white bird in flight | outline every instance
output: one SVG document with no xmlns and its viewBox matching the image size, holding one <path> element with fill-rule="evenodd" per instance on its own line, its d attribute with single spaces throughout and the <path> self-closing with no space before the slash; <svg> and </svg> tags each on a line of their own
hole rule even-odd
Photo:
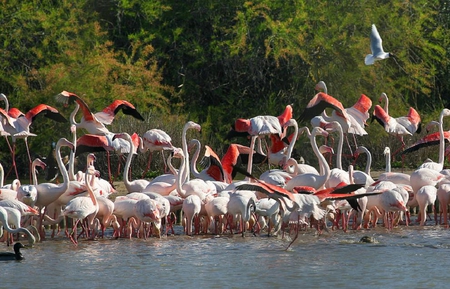
<svg viewBox="0 0 450 289">
<path fill-rule="evenodd" d="M 368 54 L 365 58 L 365 64 L 368 65 L 373 65 L 375 61 L 384 59 L 388 58 L 392 55 L 391 54 L 384 51 L 382 45 L 382 40 L 379 34 L 375 25 L 376 24 L 372 24 L 372 30 L 370 36 L 371 46 L 371 50 L 372 54 Z"/>
</svg>

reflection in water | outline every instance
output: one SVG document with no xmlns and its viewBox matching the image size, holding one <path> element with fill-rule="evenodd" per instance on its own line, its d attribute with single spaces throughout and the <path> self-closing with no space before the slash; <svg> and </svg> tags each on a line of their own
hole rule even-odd
<svg viewBox="0 0 450 289">
<path fill-rule="evenodd" d="M 289 242 L 280 238 L 248 235 L 244 239 L 239 235 L 218 237 L 212 236 L 200 236 L 190 237 L 182 235 L 170 236 L 160 239 L 103 239 L 96 241 L 81 241 L 77 247 L 64 238 L 46 240 L 23 252 L 26 259 L 21 262 L 2 262 L 2 268 L 1 288 L 27 288 L 32 286 L 38 288 L 136 288 L 140 287 L 153 288 L 276 288 L 287 287 L 306 288 L 330 286 L 337 288 L 372 288 L 389 287 L 414 288 L 433 287 L 445 281 L 449 265 L 450 231 L 436 227 L 419 228 L 415 227 L 403 228 L 388 232 L 381 228 L 367 231 L 344 232 L 340 231 L 326 232 L 318 236 L 312 230 L 304 232 L 288 251 L 284 250 Z M 372 235 L 380 243 L 360 243 L 361 236 Z"/>
</svg>

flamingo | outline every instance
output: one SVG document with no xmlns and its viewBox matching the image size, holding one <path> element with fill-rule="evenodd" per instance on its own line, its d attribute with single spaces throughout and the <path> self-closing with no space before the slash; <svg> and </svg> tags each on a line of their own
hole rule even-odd
<svg viewBox="0 0 450 289">
<path fill-rule="evenodd" d="M 163 196 L 167 196 L 176 190 L 176 180 L 179 172 L 176 171 L 171 162 L 173 153 L 169 155 L 167 160 L 167 164 L 170 169 L 172 173 L 160 175 L 154 178 L 145 188 L 142 192 L 146 193 L 150 192 L 159 194 Z"/>
<path fill-rule="evenodd" d="M 280 229 L 281 222 L 279 213 L 280 211 L 280 205 L 276 200 L 268 198 L 262 198 L 257 201 L 255 205 L 255 213 L 261 218 L 267 217 L 269 221 L 268 224 L 268 236 L 270 236 L 272 226 L 274 229 L 273 235 L 276 235 Z"/>
<path fill-rule="evenodd" d="M 315 127 L 312 131 L 310 140 L 312 148 L 314 152 L 319 160 L 319 164 L 325 169 L 318 175 L 309 173 L 295 176 L 287 183 L 286 188 L 290 192 L 294 187 L 299 186 L 308 186 L 313 187 L 317 189 L 322 188 L 330 175 L 330 169 L 328 164 L 323 156 L 320 152 L 317 145 L 316 140 L 316 135 L 328 136 L 328 133 L 323 129 L 319 127 Z"/>
<path fill-rule="evenodd" d="M 38 184 L 36 172 L 36 167 L 40 166 L 43 170 L 44 169 L 46 168 L 46 164 L 41 160 L 37 158 L 33 161 L 32 166 L 32 174 L 33 184 L 27 185 L 22 185 L 18 188 L 17 193 L 17 199 L 30 206 L 34 207 L 35 203 L 37 199 L 37 192 L 36 185 Z"/>
<path fill-rule="evenodd" d="M 156 201 L 150 198 L 145 198 L 136 202 L 134 209 L 135 214 L 138 219 L 145 223 L 152 223 L 156 231 L 156 236 L 161 237 L 160 233 L 161 225 L 161 215 Z M 144 231 L 144 237 L 146 234 Z"/>
<path fill-rule="evenodd" d="M 0 108 L 0 115 L 3 119 L 3 127 L 11 136 L 13 144 L 11 152 L 12 156 L 12 168 L 14 168 L 17 179 L 18 175 L 15 159 L 16 141 L 18 139 L 24 139 L 26 147 L 29 163 L 29 168 L 31 168 L 31 164 L 32 162 L 28 142 L 28 137 L 37 135 L 30 132 L 30 127 L 37 116 L 42 115 L 55 121 L 60 122 L 66 122 L 67 120 L 60 114 L 58 110 L 48 105 L 44 104 L 39 104 L 30 110 L 25 114 L 21 112 L 16 108 L 12 108 L 7 112 Z"/>
<path fill-rule="evenodd" d="M 96 217 L 100 220 L 100 222 L 102 233 L 102 238 L 104 235 L 104 233 L 107 227 L 113 222 L 114 218 L 113 214 L 114 210 L 114 202 L 111 200 L 105 197 L 98 197 L 97 195 L 97 199 L 99 207 Z M 119 234 L 118 233 L 118 228 L 120 228 L 120 224 L 117 228 L 113 228 L 115 229 L 113 235 Z"/>
<path fill-rule="evenodd" d="M 190 169 L 194 176 L 194 177 L 202 179 L 206 181 L 219 181 L 224 182 L 224 174 L 222 166 L 219 158 L 215 152 L 208 146 L 205 146 L 205 162 L 209 163 L 209 166 L 200 172 L 198 172 L 196 164 L 200 153 L 201 144 L 199 140 L 195 139 L 192 139 L 189 144 L 189 147 L 197 147 L 190 163 Z"/>
<path fill-rule="evenodd" d="M 221 233 L 223 232 L 222 225 L 222 221 L 224 216 L 228 213 L 227 207 L 229 200 L 229 195 L 228 197 L 222 196 L 214 197 L 210 195 L 206 198 L 205 208 L 208 218 L 207 217 L 208 223 L 212 220 L 214 221 L 215 229 L 214 233 L 216 234 Z M 220 224 L 221 226 L 220 231 L 218 228 L 218 224 Z"/>
<path fill-rule="evenodd" d="M 388 108 L 389 103 L 387 95 L 383 92 L 379 100 L 385 100 L 385 108 L 383 109 L 380 105 L 376 105 L 374 109 L 373 116 L 372 120 L 377 120 L 378 123 L 383 126 L 386 132 L 392 135 L 396 136 L 400 139 L 402 146 L 392 155 L 395 156 L 399 151 L 404 150 L 405 144 L 403 139 L 404 135 L 412 135 L 415 133 L 421 133 L 421 119 L 419 114 L 414 108 L 410 107 L 409 111 L 407 116 L 400 117 L 394 118 L 389 115 Z"/>
<path fill-rule="evenodd" d="M 386 172 L 381 174 L 378 178 L 379 181 L 389 181 L 394 183 L 395 184 L 401 184 L 410 185 L 410 175 L 408 174 L 397 172 L 391 172 L 391 164 L 390 149 L 389 147 L 385 147 L 384 152 L 386 164 Z"/>
<path fill-rule="evenodd" d="M 382 44 L 382 40 L 376 27 L 375 24 L 372 24 L 371 32 L 370 37 L 370 42 L 371 54 L 366 55 L 365 60 L 365 65 L 372 65 L 377 61 L 381 60 L 386 59 L 392 56 L 392 54 L 384 51 L 383 48 Z"/>
<path fill-rule="evenodd" d="M 367 157 L 365 171 L 355 170 L 353 173 L 354 182 L 357 184 L 364 184 L 366 188 L 373 183 L 374 183 L 374 181 L 370 173 L 371 166 L 372 160 L 372 156 L 370 152 L 367 148 L 363 146 L 360 146 L 355 150 L 354 155 L 355 160 L 358 158 L 361 153 L 365 153 Z"/>
<path fill-rule="evenodd" d="M 331 199 L 346 199 L 353 203 L 358 198 L 366 196 L 368 194 L 349 194 L 347 193 L 361 188 L 361 185 L 351 185 L 341 188 L 334 188 L 323 190 L 313 195 L 296 194 L 282 188 L 264 182 L 247 173 L 243 170 L 238 168 L 239 171 L 255 181 L 257 183 L 247 183 L 236 186 L 236 190 L 249 190 L 258 191 L 266 195 L 270 198 L 274 198 L 275 199 L 290 212 L 298 212 L 299 216 L 306 217 L 313 215 L 316 220 L 322 219 L 325 215 L 326 211 L 320 208 L 320 205 L 323 201 Z M 298 229 L 296 236 L 291 242 L 288 247 L 293 243 L 298 236 Z M 311 187 L 307 187 L 314 191 L 316 190 Z M 292 201 L 292 205 L 288 204 Z"/>
<path fill-rule="evenodd" d="M 187 141 L 186 137 L 187 133 L 188 130 L 193 129 L 198 131 L 199 133 L 201 130 L 201 126 L 198 124 L 192 121 L 188 121 L 184 126 L 182 132 L 181 140 L 182 142 L 182 150 L 185 161 L 184 159 L 186 166 L 182 171 L 180 168 L 180 172 L 182 175 L 182 179 L 188 181 L 190 178 L 190 169 L 188 163 L 189 165 L 189 154 Z"/>
<path fill-rule="evenodd" d="M 117 196 L 114 202 L 114 209 L 113 214 L 121 220 L 121 225 L 123 232 L 124 234 L 127 227 L 128 228 L 129 228 L 128 224 L 132 224 L 135 220 L 135 214 L 134 207 L 138 200 L 138 199 L 128 197 L 128 195 L 126 196 Z M 128 231 L 128 238 L 131 238 L 132 234 L 131 230 L 129 233 Z M 148 196 L 145 197 L 149 198 Z"/>
<path fill-rule="evenodd" d="M 374 228 L 376 226 L 378 217 L 382 213 L 378 211 L 380 210 L 384 213 L 393 210 L 406 208 L 406 203 L 402 196 L 401 191 L 401 187 L 389 181 L 378 181 L 371 185 L 367 190 L 367 192 L 374 193 L 380 193 L 372 198 L 368 199 L 367 207 L 366 207 L 369 212 L 374 212 L 376 215 L 373 224 Z M 389 227 L 393 222 L 388 223 L 386 219 L 385 221 L 386 227 Z M 368 229 L 368 219 L 366 219 L 364 227 Z M 365 216 L 369 217 L 370 213 Z"/>
<path fill-rule="evenodd" d="M 299 119 L 299 122 L 310 120 L 314 117 L 322 113 L 326 108 L 330 108 L 336 111 L 337 115 L 341 116 L 347 123 L 349 121 L 349 117 L 344 107 L 341 102 L 340 102 L 335 98 L 323 92 L 319 92 L 312 98 L 304 110 Z"/>
<path fill-rule="evenodd" d="M 110 164 L 110 152 L 114 151 L 120 155 L 131 152 L 134 153 L 130 147 L 129 143 L 123 139 L 117 138 L 113 140 L 115 134 L 97 135 L 89 134 L 85 134 L 76 140 L 76 151 L 75 156 L 78 156 L 86 152 L 94 153 L 95 152 L 107 152 L 107 163 L 109 179 L 110 183 L 112 183 L 112 180 Z M 136 149 L 138 143 L 139 137 L 135 132 L 131 137 Z"/>
<path fill-rule="evenodd" d="M 308 164 L 300 163 L 299 163 L 293 158 L 289 158 L 284 166 L 284 170 L 290 174 L 292 176 L 300 175 L 303 174 L 308 173 L 319 174 L 319 171 L 314 167 Z M 334 154 L 334 150 L 330 147 L 325 145 L 321 145 L 319 148 L 319 152 L 323 155 L 328 153 L 330 154 Z M 323 170 L 323 166 L 319 168 Z"/>
<path fill-rule="evenodd" d="M 340 114 L 334 109 L 331 116 L 326 115 L 324 110 L 320 116 L 316 116 L 311 119 L 311 123 L 313 127 L 317 126 L 321 126 L 325 123 L 335 121 L 339 122 L 345 135 L 350 151 L 352 150 L 347 137 L 347 134 L 353 134 L 354 144 L 358 147 L 355 135 L 363 136 L 368 134 L 365 129 L 366 123 L 370 116 L 368 111 L 369 111 L 372 105 L 372 100 L 362 93 L 358 100 L 352 107 L 348 108 L 343 108 L 347 115 Z M 323 89 L 326 93 L 326 86 L 324 82 L 320 81 L 316 86 L 316 90 L 320 90 Z"/>
<path fill-rule="evenodd" d="M 116 100 L 100 112 L 93 114 L 84 100 L 74 93 L 64 91 L 56 96 L 57 100 L 65 104 L 76 102 L 77 105 L 74 111 L 70 116 L 74 118 L 77 111 L 81 107 L 83 114 L 80 124 L 71 119 L 72 126 L 71 130 L 83 128 L 87 130 L 91 134 L 98 134 L 103 135 L 109 133 L 109 131 L 105 125 L 110 125 L 118 112 L 121 111 L 125 114 L 130 115 L 144 122 L 144 119 L 132 104 L 124 100 Z"/>
<path fill-rule="evenodd" d="M 262 157 L 260 154 L 256 153 L 248 147 L 238 144 L 230 144 L 226 152 L 223 156 L 221 160 L 222 167 L 225 175 L 225 183 L 231 184 L 237 172 L 235 171 L 234 166 L 244 164 L 249 162 L 245 159 L 252 153 L 254 160 L 258 159 Z"/>
<path fill-rule="evenodd" d="M 160 151 L 162 156 L 164 165 L 166 166 L 166 164 L 163 151 L 168 150 L 173 150 L 173 146 L 171 142 L 172 140 L 170 136 L 164 131 L 160 129 L 150 129 L 144 133 L 141 139 L 140 144 L 140 152 L 150 151 L 149 155 L 146 169 L 143 174 L 143 177 L 147 173 L 150 168 L 151 161 L 153 152 Z M 165 166 L 165 172 L 166 168 Z"/>
<path fill-rule="evenodd" d="M 448 229 L 448 206 L 450 202 L 450 180 L 446 178 L 439 183 L 437 193 L 437 197 L 439 201 L 441 211 L 441 215 L 442 213 L 444 220 L 440 223 L 446 226 Z"/>
<path fill-rule="evenodd" d="M 413 144 L 407 148 L 402 151 L 401 154 L 407 154 L 418 150 L 422 148 L 430 146 L 439 145 L 440 143 L 440 131 L 436 131 L 438 132 L 431 133 L 418 140 Z M 446 143 L 450 142 L 450 131 L 443 131 L 443 138 L 445 142 Z M 440 122 L 435 121 L 433 121 L 428 124 L 429 125 L 431 124 L 440 126 Z"/>
<path fill-rule="evenodd" d="M 384 212 L 384 222 L 385 226 L 389 229 L 393 229 L 393 219 L 392 214 L 397 211 L 406 212 L 407 210 L 405 202 L 400 192 L 400 188 L 396 187 L 397 188 L 387 190 L 382 192 L 381 197 L 380 209 Z"/>
<path fill-rule="evenodd" d="M 21 248 L 25 248 L 25 247 L 22 243 L 18 242 L 13 245 L 14 253 L 8 252 L 0 252 L 0 261 L 14 260 L 18 260 L 19 261 L 25 259 L 20 251 Z M 1 233 L 0 236 L 1 238 Z"/>
<path fill-rule="evenodd" d="M 246 223 L 250 220 L 252 213 L 254 210 L 257 199 L 254 191 L 244 190 L 246 189 L 241 189 L 240 191 L 236 191 L 232 193 L 229 193 L 230 197 L 227 204 L 227 212 L 231 219 L 232 216 L 239 215 L 240 220 L 239 222 L 241 234 L 244 238 L 245 234 Z M 232 225 L 230 221 L 227 222 L 230 227 L 231 232 Z"/>
<path fill-rule="evenodd" d="M 255 144 L 256 138 L 269 134 L 277 134 L 280 138 L 284 137 L 282 127 L 278 118 L 274 116 L 264 115 L 266 116 L 258 116 L 248 119 L 236 119 L 234 126 L 234 130 L 237 132 L 243 132 L 248 133 L 251 137 L 250 149 L 253 151 Z M 251 173 L 252 169 L 253 158 L 253 154 L 250 154 L 249 157 L 247 167 L 248 172 Z"/>
<path fill-rule="evenodd" d="M 131 163 L 133 156 L 132 150 L 133 151 L 135 150 L 135 146 L 130 135 L 129 134 L 124 132 L 125 133 L 117 133 L 113 138 L 113 140 L 117 138 L 121 138 L 129 142 L 131 150 L 127 157 L 127 160 L 124 168 L 123 177 L 123 181 L 128 192 L 142 192 L 147 186 L 150 182 L 148 180 L 144 179 L 139 179 L 132 181 L 129 180 L 129 172 Z"/>
<path fill-rule="evenodd" d="M 434 186 L 428 185 L 422 187 L 417 191 L 416 195 L 416 199 L 419 205 L 419 211 L 421 215 L 420 224 L 420 226 L 424 226 L 426 221 L 427 215 L 426 211 L 428 206 L 431 205 L 433 209 L 433 213 L 435 214 L 435 221 L 437 225 L 437 218 L 434 205 L 435 202 L 437 197 L 437 188 Z"/>
<path fill-rule="evenodd" d="M 26 228 L 21 227 L 20 224 L 21 216 L 22 216 L 21 212 L 17 209 L 13 207 L 0 206 L 0 221 L 3 225 L 8 233 L 14 234 L 17 233 L 22 233 L 26 235 L 28 239 L 29 245 L 32 246 L 36 241 L 36 240 L 33 234 Z M 13 230 L 10 226 L 11 224 L 14 228 Z"/>
<path fill-rule="evenodd" d="M 148 193 L 143 193 L 149 196 L 150 198 L 156 201 L 156 204 L 160 214 L 161 223 L 164 227 L 164 234 L 167 235 L 168 229 L 168 227 L 171 227 L 172 231 L 172 233 L 174 233 L 173 226 L 172 228 L 172 223 L 169 223 L 170 215 L 171 211 L 172 213 L 171 203 L 167 196 L 162 196 L 157 193 L 150 192 Z"/>
<path fill-rule="evenodd" d="M 186 219 L 185 230 L 186 235 L 192 236 L 192 230 L 193 222 L 194 218 L 198 218 L 198 216 L 200 213 L 202 205 L 202 202 L 199 196 L 195 195 L 190 195 L 183 200 L 182 210 Z"/>
<path fill-rule="evenodd" d="M 442 171 L 443 169 L 445 158 L 445 136 L 443 128 L 443 121 L 444 117 L 450 116 L 450 110 L 445 108 L 441 111 L 439 119 L 439 158 L 438 162 L 426 162 L 422 164 L 419 168 L 429 168 L 438 171 Z"/>
<path fill-rule="evenodd" d="M 186 162 L 183 151 L 179 149 L 174 150 L 174 157 L 181 158 L 181 163 L 179 171 L 176 182 L 176 189 L 178 193 L 181 197 L 185 198 L 190 195 L 194 194 L 200 197 L 201 200 L 203 201 L 207 195 L 211 194 L 215 194 L 217 192 L 215 186 L 207 183 L 201 179 L 183 180 L 183 176 L 182 172 L 186 170 L 190 166 Z"/>
<path fill-rule="evenodd" d="M 75 147 L 77 146 L 76 141 L 76 130 L 82 128 L 86 129 L 89 134 L 106 135 L 110 141 L 113 137 L 111 132 L 104 126 L 111 124 L 114 119 L 116 114 L 120 111 L 127 115 L 130 115 L 137 119 L 144 121 L 144 119 L 132 104 L 124 100 L 116 100 L 100 112 L 93 114 L 84 100 L 74 93 L 64 91 L 56 96 L 56 100 L 67 105 L 75 102 L 75 108 L 70 115 L 71 131 L 73 134 L 73 142 Z M 75 116 L 81 107 L 83 115 L 79 124 L 75 120 Z M 69 170 L 69 175 L 73 181 L 73 164 Z M 72 152 L 71 157 L 74 157 L 75 152 Z M 108 161 L 109 159 L 109 153 L 108 155 Z"/>
<path fill-rule="evenodd" d="M 78 244 L 77 235 L 77 226 L 80 221 L 88 217 L 88 228 L 85 229 L 86 234 L 89 238 L 89 229 L 93 227 L 95 220 L 94 220 L 99 209 L 99 204 L 91 186 L 89 178 L 95 173 L 95 169 L 89 164 L 95 160 L 95 156 L 92 154 L 87 155 L 87 164 L 89 165 L 85 174 L 85 182 L 89 197 L 79 196 L 69 201 L 63 211 L 62 215 L 72 218 L 76 220 L 73 226 L 72 232 L 69 236 L 72 242 L 76 245 Z"/>
<path fill-rule="evenodd" d="M 70 193 L 80 193 L 85 191 L 85 187 L 78 185 L 80 184 L 69 180 L 69 176 L 61 157 L 61 147 L 66 146 L 73 149 L 73 144 L 66 139 L 62 138 L 56 143 L 56 160 L 58 164 L 59 169 L 63 177 L 63 184 L 46 183 L 36 184 L 37 195 L 37 199 L 35 205 L 41 209 L 45 207 L 56 201 L 65 193 L 70 189 Z M 42 221 L 43 214 L 41 217 L 41 223 Z"/>
</svg>

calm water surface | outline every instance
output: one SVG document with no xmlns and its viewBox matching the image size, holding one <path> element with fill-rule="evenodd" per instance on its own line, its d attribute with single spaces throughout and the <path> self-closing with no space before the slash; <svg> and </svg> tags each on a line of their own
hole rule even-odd
<svg viewBox="0 0 450 289">
<path fill-rule="evenodd" d="M 330 288 L 431 288 L 448 284 L 450 264 L 450 230 L 431 226 L 422 229 L 416 226 L 396 228 L 390 233 L 382 228 L 355 232 L 330 231 L 317 236 L 313 230 L 303 231 L 289 250 L 285 250 L 290 241 L 278 237 L 254 236 L 249 233 L 244 239 L 240 235 L 228 236 L 198 236 L 190 237 L 183 235 L 168 236 L 161 239 L 102 239 L 98 241 L 81 241 L 77 247 L 64 237 L 46 240 L 23 252 L 26 260 L 1 262 L 0 288 Z M 379 243 L 373 244 L 357 243 L 363 235 L 375 236 Z M 2 242 L 0 251 L 13 250 Z"/>
</svg>

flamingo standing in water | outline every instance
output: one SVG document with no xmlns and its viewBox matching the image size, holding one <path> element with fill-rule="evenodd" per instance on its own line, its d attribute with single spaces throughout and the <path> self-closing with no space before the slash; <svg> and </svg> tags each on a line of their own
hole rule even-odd
<svg viewBox="0 0 450 289">
<path fill-rule="evenodd" d="M 88 166 L 87 170 L 85 174 L 85 182 L 89 196 L 89 197 L 80 196 L 72 199 L 67 204 L 64 210 L 62 215 L 72 218 L 76 220 L 73 226 L 72 232 L 69 236 L 72 242 L 76 245 L 78 244 L 77 235 L 77 226 L 80 221 L 88 217 L 88 227 L 84 229 L 87 236 L 89 237 L 89 230 L 94 226 L 95 220 L 96 215 L 99 209 L 99 204 L 90 184 L 91 182 L 89 178 L 95 174 L 95 169 L 92 165 L 88 165 L 95 160 L 95 156 L 92 154 L 87 155 L 87 162 Z"/>
<path fill-rule="evenodd" d="M 192 228 L 194 224 L 194 219 L 198 219 L 201 210 L 202 204 L 202 202 L 199 196 L 195 195 L 190 195 L 183 200 L 182 210 L 186 219 L 185 224 L 185 231 L 186 235 L 192 236 Z M 198 226 L 195 226 L 195 234 L 199 233 L 197 230 Z"/>
<path fill-rule="evenodd" d="M 37 197 L 35 205 L 40 209 L 40 215 L 39 228 L 42 238 L 45 237 L 45 232 L 43 231 L 42 222 L 45 214 L 41 212 L 44 207 L 46 211 L 53 211 L 48 207 L 51 205 L 55 208 L 58 214 L 60 213 L 60 208 L 67 203 L 67 200 L 60 199 L 66 194 L 70 198 L 86 191 L 85 185 L 75 181 L 70 181 L 68 173 L 61 157 L 61 147 L 66 146 L 73 149 L 73 144 L 63 137 L 56 143 L 56 159 L 58 166 L 63 178 L 63 184 L 45 183 L 37 184 L 36 187 L 37 193 Z"/>
<path fill-rule="evenodd" d="M 161 220 L 161 214 L 158 208 L 158 204 L 154 199 L 148 198 L 144 198 L 138 201 L 137 201 L 134 208 L 136 217 L 140 220 L 145 223 L 152 223 L 156 231 L 156 235 L 160 238 Z M 144 239 L 147 235 L 144 230 Z"/>
<path fill-rule="evenodd" d="M 3 234 L 3 230 L 2 225 L 5 229 L 6 231 L 12 234 L 21 233 L 25 234 L 28 238 L 28 240 L 31 247 L 34 244 L 36 240 L 32 233 L 27 229 L 22 227 L 20 227 L 20 219 L 21 215 L 19 211 L 19 210 L 9 207 L 4 207 L 0 206 L 0 222 L 2 226 L 0 226 L 0 238 Z M 10 223 L 14 223 L 15 227 L 14 229 L 10 227 Z"/>
<path fill-rule="evenodd" d="M 424 186 L 419 189 L 416 194 L 416 199 L 419 205 L 419 209 L 421 217 L 420 220 L 420 226 L 424 226 L 426 221 L 427 215 L 427 209 L 431 204 L 434 215 L 436 224 L 437 226 L 437 217 L 434 204 L 436 200 L 437 196 L 437 188 L 434 186 L 427 185 L 429 186 Z"/>
</svg>

